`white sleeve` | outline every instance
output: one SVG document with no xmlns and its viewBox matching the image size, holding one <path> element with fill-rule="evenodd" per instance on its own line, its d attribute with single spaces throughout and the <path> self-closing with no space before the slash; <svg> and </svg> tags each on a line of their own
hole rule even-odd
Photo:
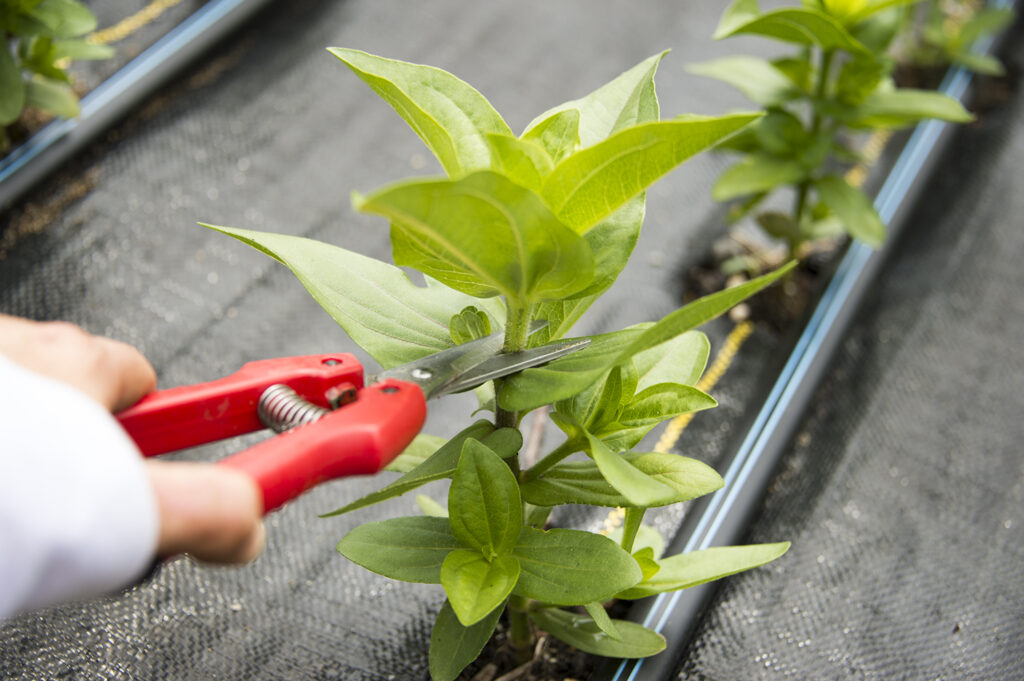
<svg viewBox="0 0 1024 681">
<path fill-rule="evenodd" d="M 27 370 L 0 354 L 0 618 L 47 605 L 108 593 L 137 579 L 153 560 L 157 540 L 158 520 L 156 501 L 138 450 L 110 414 L 83 393 L 70 386 Z"/>
</svg>

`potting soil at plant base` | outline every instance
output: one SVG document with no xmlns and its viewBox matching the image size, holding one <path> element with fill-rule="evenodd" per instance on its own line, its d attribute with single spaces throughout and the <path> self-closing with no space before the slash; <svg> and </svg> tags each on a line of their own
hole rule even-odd
<svg viewBox="0 0 1024 681">
<path fill-rule="evenodd" d="M 0 218 L 0 311 L 38 318 L 67 319 L 138 346 L 156 366 L 164 388 L 227 375 L 249 359 L 347 350 L 362 355 L 283 267 L 231 240 L 196 227 L 196 221 L 310 236 L 387 260 L 387 225 L 350 209 L 349 191 L 366 191 L 413 173 L 439 173 L 428 152 L 399 119 L 323 48 L 338 44 L 446 68 L 482 91 L 517 131 L 542 110 L 585 93 L 654 52 L 673 47 L 656 76 L 663 116 L 749 108 L 740 96 L 719 84 L 684 74 L 684 64 L 732 53 L 738 48 L 709 40 L 722 8 L 716 3 L 648 2 L 640 13 L 612 0 L 470 4 L 444 0 L 415 11 L 397 0 L 332 3 L 305 1 L 273 4 L 251 25 L 199 63 L 18 208 Z M 25 615 L 0 626 L 0 678 L 7 679 L 424 679 L 431 622 L 443 599 L 440 587 L 390 582 L 349 563 L 334 552 L 335 542 L 357 523 L 418 512 L 412 495 L 327 521 L 316 517 L 385 484 L 381 478 L 329 482 L 267 518 L 269 547 L 259 561 L 245 568 L 211 568 L 179 560 L 164 566 L 150 582 L 110 599 Z M 913 513 L 872 529 L 893 533 L 889 551 L 840 551 L 820 537 L 800 535 L 815 524 L 793 511 L 757 531 L 758 539 L 797 541 L 791 556 L 814 557 L 811 569 L 787 561 L 738 581 L 709 619 L 718 625 L 702 634 L 685 673 L 694 678 L 748 678 L 827 661 L 829 654 L 778 627 L 770 629 L 739 601 L 756 595 L 747 579 L 781 579 L 777 618 L 797 606 L 801 617 L 842 616 L 814 605 L 827 596 L 856 605 L 856 615 L 879 607 L 873 600 L 915 581 L 914 573 L 861 601 L 832 592 L 835 577 L 816 574 L 820 554 L 853 573 L 891 570 Z M 709 200 L 710 183 L 729 160 L 705 154 L 689 162 L 648 193 L 647 220 L 632 261 L 612 291 L 580 322 L 578 333 L 596 333 L 663 316 L 680 304 L 682 272 L 720 230 L 724 211 Z M 714 393 L 723 406 L 696 419 L 677 450 L 714 462 L 728 445 L 732 420 L 746 411 L 783 344 L 778 334 L 759 326 Z M 472 398 L 458 397 L 433 405 L 427 433 L 452 434 L 473 407 Z M 912 621 L 903 638 L 869 632 L 858 639 L 867 660 L 900 658 L 883 644 L 918 640 Z M 212 461 L 256 438 L 243 438 L 174 455 L 180 459 Z M 997 529 L 961 521 L 969 546 L 1006 540 Z M 1020 501 L 1020 470 L 992 484 Z M 955 548 L 927 546 L 934 556 L 975 566 L 971 556 L 953 556 Z M 681 510 L 651 515 L 658 527 L 671 534 Z M 714 354 L 731 326 L 723 320 L 708 327 Z M 786 665 L 766 666 L 758 655 L 787 651 Z M 604 511 L 565 519 L 599 527 Z M 815 477 L 827 494 L 834 464 Z M 1019 577 L 1006 599 L 1020 611 Z M 825 665 L 824 678 L 859 678 Z M 445 489 L 437 483 L 421 490 L 441 500 Z M 982 619 L 959 618 L 961 632 Z M 873 512 L 870 490 L 859 509 Z M 1014 533 L 1024 520 L 1007 517 Z M 947 188 L 945 198 L 970 198 Z M 804 458 L 817 456 L 813 438 Z M 998 210 L 992 193 L 983 207 Z"/>
</svg>

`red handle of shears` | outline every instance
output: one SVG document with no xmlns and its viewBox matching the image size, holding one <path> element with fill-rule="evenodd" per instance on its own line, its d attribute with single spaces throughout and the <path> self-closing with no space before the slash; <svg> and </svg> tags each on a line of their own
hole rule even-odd
<svg viewBox="0 0 1024 681">
<path fill-rule="evenodd" d="M 363 368 L 353 355 L 335 354 L 264 360 L 246 364 L 238 372 L 216 381 L 155 392 L 116 416 L 145 456 L 152 456 L 266 428 L 257 415 L 258 400 L 269 385 L 286 384 L 308 401 L 326 408 L 330 389 L 341 387 L 357 389 L 356 400 L 315 421 L 272 438 L 218 462 L 250 475 L 263 492 L 264 512 L 269 512 L 317 484 L 340 476 L 377 473 L 407 447 L 423 425 L 427 409 L 422 391 L 413 383 L 391 380 L 363 388 Z"/>
</svg>

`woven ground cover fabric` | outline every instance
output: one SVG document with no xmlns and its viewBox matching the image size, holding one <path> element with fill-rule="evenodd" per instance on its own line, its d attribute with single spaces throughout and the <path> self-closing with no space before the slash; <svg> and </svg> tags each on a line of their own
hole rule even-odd
<svg viewBox="0 0 1024 681">
<path fill-rule="evenodd" d="M 968 129 L 961 130 L 915 210 L 895 258 L 866 303 L 772 485 L 750 537 L 752 541 L 790 539 L 794 545 L 788 555 L 768 567 L 728 581 L 709 608 L 681 664 L 678 679 L 1024 679 L 1024 541 L 1024 428 L 1020 408 L 1020 378 L 1024 369 L 1024 297 L 1021 170 L 1024 165 L 1024 98 L 1015 74 L 1010 84 L 982 87 L 983 100 L 994 93 L 1007 99 Z M 1019 30 L 1008 41 L 1011 72 L 1019 75 L 1024 54 Z"/>
<path fill-rule="evenodd" d="M 397 117 L 324 48 L 335 44 L 444 67 L 480 89 L 517 131 L 544 109 L 590 91 L 655 52 L 674 48 L 657 75 L 659 98 L 666 117 L 686 112 L 712 114 L 746 106 L 728 87 L 685 74 L 683 64 L 726 54 L 735 49 L 709 39 L 724 3 L 647 2 L 642 13 L 616 0 L 559 2 L 471 3 L 441 0 L 420 6 L 394 0 L 327 2 L 274 2 L 247 28 L 210 54 L 0 220 L 0 311 L 41 319 L 66 319 L 140 347 L 157 368 L 163 387 L 206 381 L 234 371 L 246 361 L 285 355 L 359 351 L 282 266 L 234 241 L 195 226 L 200 221 L 309 236 L 386 260 L 390 257 L 386 224 L 351 211 L 349 191 L 367 191 L 410 174 L 440 172 L 421 144 Z M 392 583 L 338 557 L 334 544 L 356 523 L 419 512 L 409 497 L 328 521 L 316 517 L 385 484 L 381 478 L 325 484 L 268 518 L 268 550 L 254 565 L 239 569 L 201 567 L 180 559 L 163 567 L 152 581 L 121 596 L 22 616 L 0 626 L 0 679 L 423 679 L 430 625 L 444 598 L 439 587 Z M 710 183 L 728 160 L 704 154 L 649 191 L 646 224 L 632 262 L 610 293 L 578 326 L 579 333 L 595 333 L 661 317 L 679 305 L 679 270 L 708 225 L 718 226 L 722 212 L 709 198 Z M 464 397 L 434 404 L 427 432 L 450 435 L 467 417 L 472 401 Z M 214 460 L 245 445 L 237 440 L 181 453 L 178 458 Z M 424 490 L 440 499 L 443 487 Z"/>
</svg>

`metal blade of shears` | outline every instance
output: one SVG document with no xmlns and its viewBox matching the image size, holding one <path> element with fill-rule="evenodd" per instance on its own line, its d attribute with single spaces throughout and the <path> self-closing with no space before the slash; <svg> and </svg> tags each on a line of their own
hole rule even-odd
<svg viewBox="0 0 1024 681">
<path fill-rule="evenodd" d="M 372 382 L 391 379 L 413 382 L 419 385 L 427 399 L 471 389 L 489 381 L 546 363 L 581 349 L 589 344 L 589 339 L 559 341 L 513 353 L 500 353 L 503 340 L 501 333 L 492 335 L 438 352 L 416 361 L 387 370 L 373 377 Z"/>
</svg>

